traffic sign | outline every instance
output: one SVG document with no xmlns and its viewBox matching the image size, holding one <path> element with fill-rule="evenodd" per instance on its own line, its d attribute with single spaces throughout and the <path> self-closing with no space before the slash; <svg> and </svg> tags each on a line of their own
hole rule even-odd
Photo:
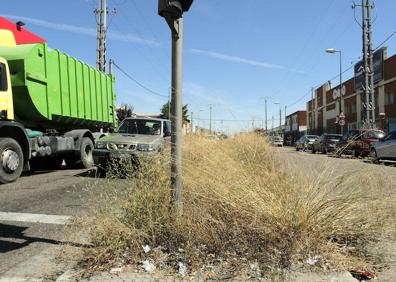
<svg viewBox="0 0 396 282">
<path fill-rule="evenodd" d="M 333 92 L 333 98 L 335 101 L 338 97 L 338 89 L 334 89 Z"/>
<path fill-rule="evenodd" d="M 343 97 L 346 93 L 346 89 L 345 85 L 343 85 L 341 91 Z"/>
</svg>

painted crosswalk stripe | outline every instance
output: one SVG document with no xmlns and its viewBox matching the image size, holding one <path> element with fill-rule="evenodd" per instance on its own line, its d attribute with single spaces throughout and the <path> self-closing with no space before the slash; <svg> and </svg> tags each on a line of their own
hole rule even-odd
<svg viewBox="0 0 396 282">
<path fill-rule="evenodd" d="M 4 212 L 0 212 L 0 221 L 24 222 L 29 223 L 34 223 L 55 224 L 60 224 L 62 225 L 67 223 L 71 220 L 71 216 L 54 215 L 40 214 L 26 213 Z"/>
</svg>

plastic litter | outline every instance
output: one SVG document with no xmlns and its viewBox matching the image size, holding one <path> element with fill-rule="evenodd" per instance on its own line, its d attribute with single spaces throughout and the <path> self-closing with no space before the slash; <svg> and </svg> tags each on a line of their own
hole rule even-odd
<svg viewBox="0 0 396 282">
<path fill-rule="evenodd" d="M 151 262 L 147 260 L 146 260 L 142 262 L 142 266 L 143 268 L 146 272 L 150 272 L 154 271 L 155 267 L 155 265 Z"/>
<path fill-rule="evenodd" d="M 374 279 L 375 278 L 375 274 L 369 271 L 361 270 L 354 270 L 350 271 L 351 275 L 355 278 L 361 281 Z"/>
<path fill-rule="evenodd" d="M 144 252 L 146 253 L 150 252 L 151 249 L 149 245 L 145 245 L 143 246 L 142 247 Z"/>
<path fill-rule="evenodd" d="M 182 275 L 185 275 L 187 269 L 186 268 L 185 264 L 182 262 L 178 262 L 178 273 Z"/>
<path fill-rule="evenodd" d="M 319 261 L 320 257 L 321 256 L 312 256 L 314 257 L 309 257 L 306 262 L 306 263 L 310 265 L 314 265 Z"/>
<path fill-rule="evenodd" d="M 113 274 L 118 274 L 124 271 L 124 267 L 115 267 L 111 269 L 110 268 L 110 273 Z"/>
</svg>

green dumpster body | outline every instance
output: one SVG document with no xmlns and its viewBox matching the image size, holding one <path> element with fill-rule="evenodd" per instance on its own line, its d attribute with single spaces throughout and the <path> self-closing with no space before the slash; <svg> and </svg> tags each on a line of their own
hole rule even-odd
<svg viewBox="0 0 396 282">
<path fill-rule="evenodd" d="M 10 68 L 14 107 L 16 119 L 27 127 L 38 130 L 45 130 L 52 129 L 63 132 L 75 129 L 87 129 L 94 130 L 111 127 L 115 125 L 114 104 L 115 99 L 114 86 L 114 77 L 103 73 L 80 61 L 57 50 L 52 50 L 48 48 L 46 43 L 20 45 L 13 47 L 0 47 L 0 56 L 7 60 Z"/>
</svg>

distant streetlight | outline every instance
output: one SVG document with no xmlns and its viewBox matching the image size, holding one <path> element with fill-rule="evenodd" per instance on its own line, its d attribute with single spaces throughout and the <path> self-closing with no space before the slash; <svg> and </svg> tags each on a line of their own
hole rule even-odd
<svg viewBox="0 0 396 282">
<path fill-rule="evenodd" d="M 281 133 L 282 127 L 282 115 L 281 104 L 278 102 L 273 103 L 276 105 L 279 105 L 279 130 Z"/>
<path fill-rule="evenodd" d="M 182 58 L 183 36 L 183 13 L 188 11 L 194 0 L 158 0 L 158 15 L 163 16 L 171 29 L 172 37 L 172 99 L 171 119 L 172 123 L 171 146 L 171 176 L 173 195 L 177 209 L 181 214 L 182 210 L 182 121 L 183 114 L 182 95 Z"/>
<path fill-rule="evenodd" d="M 335 53 L 339 53 L 339 63 L 340 75 L 339 73 L 340 81 L 339 91 L 340 96 L 338 100 L 339 106 L 339 116 L 338 123 L 339 121 L 340 131 L 342 135 L 343 133 L 343 125 L 340 124 L 341 119 L 343 111 L 342 110 L 342 98 L 343 94 L 342 85 L 342 51 L 334 48 L 329 48 L 325 50 L 328 53 L 334 54 Z"/>
</svg>

